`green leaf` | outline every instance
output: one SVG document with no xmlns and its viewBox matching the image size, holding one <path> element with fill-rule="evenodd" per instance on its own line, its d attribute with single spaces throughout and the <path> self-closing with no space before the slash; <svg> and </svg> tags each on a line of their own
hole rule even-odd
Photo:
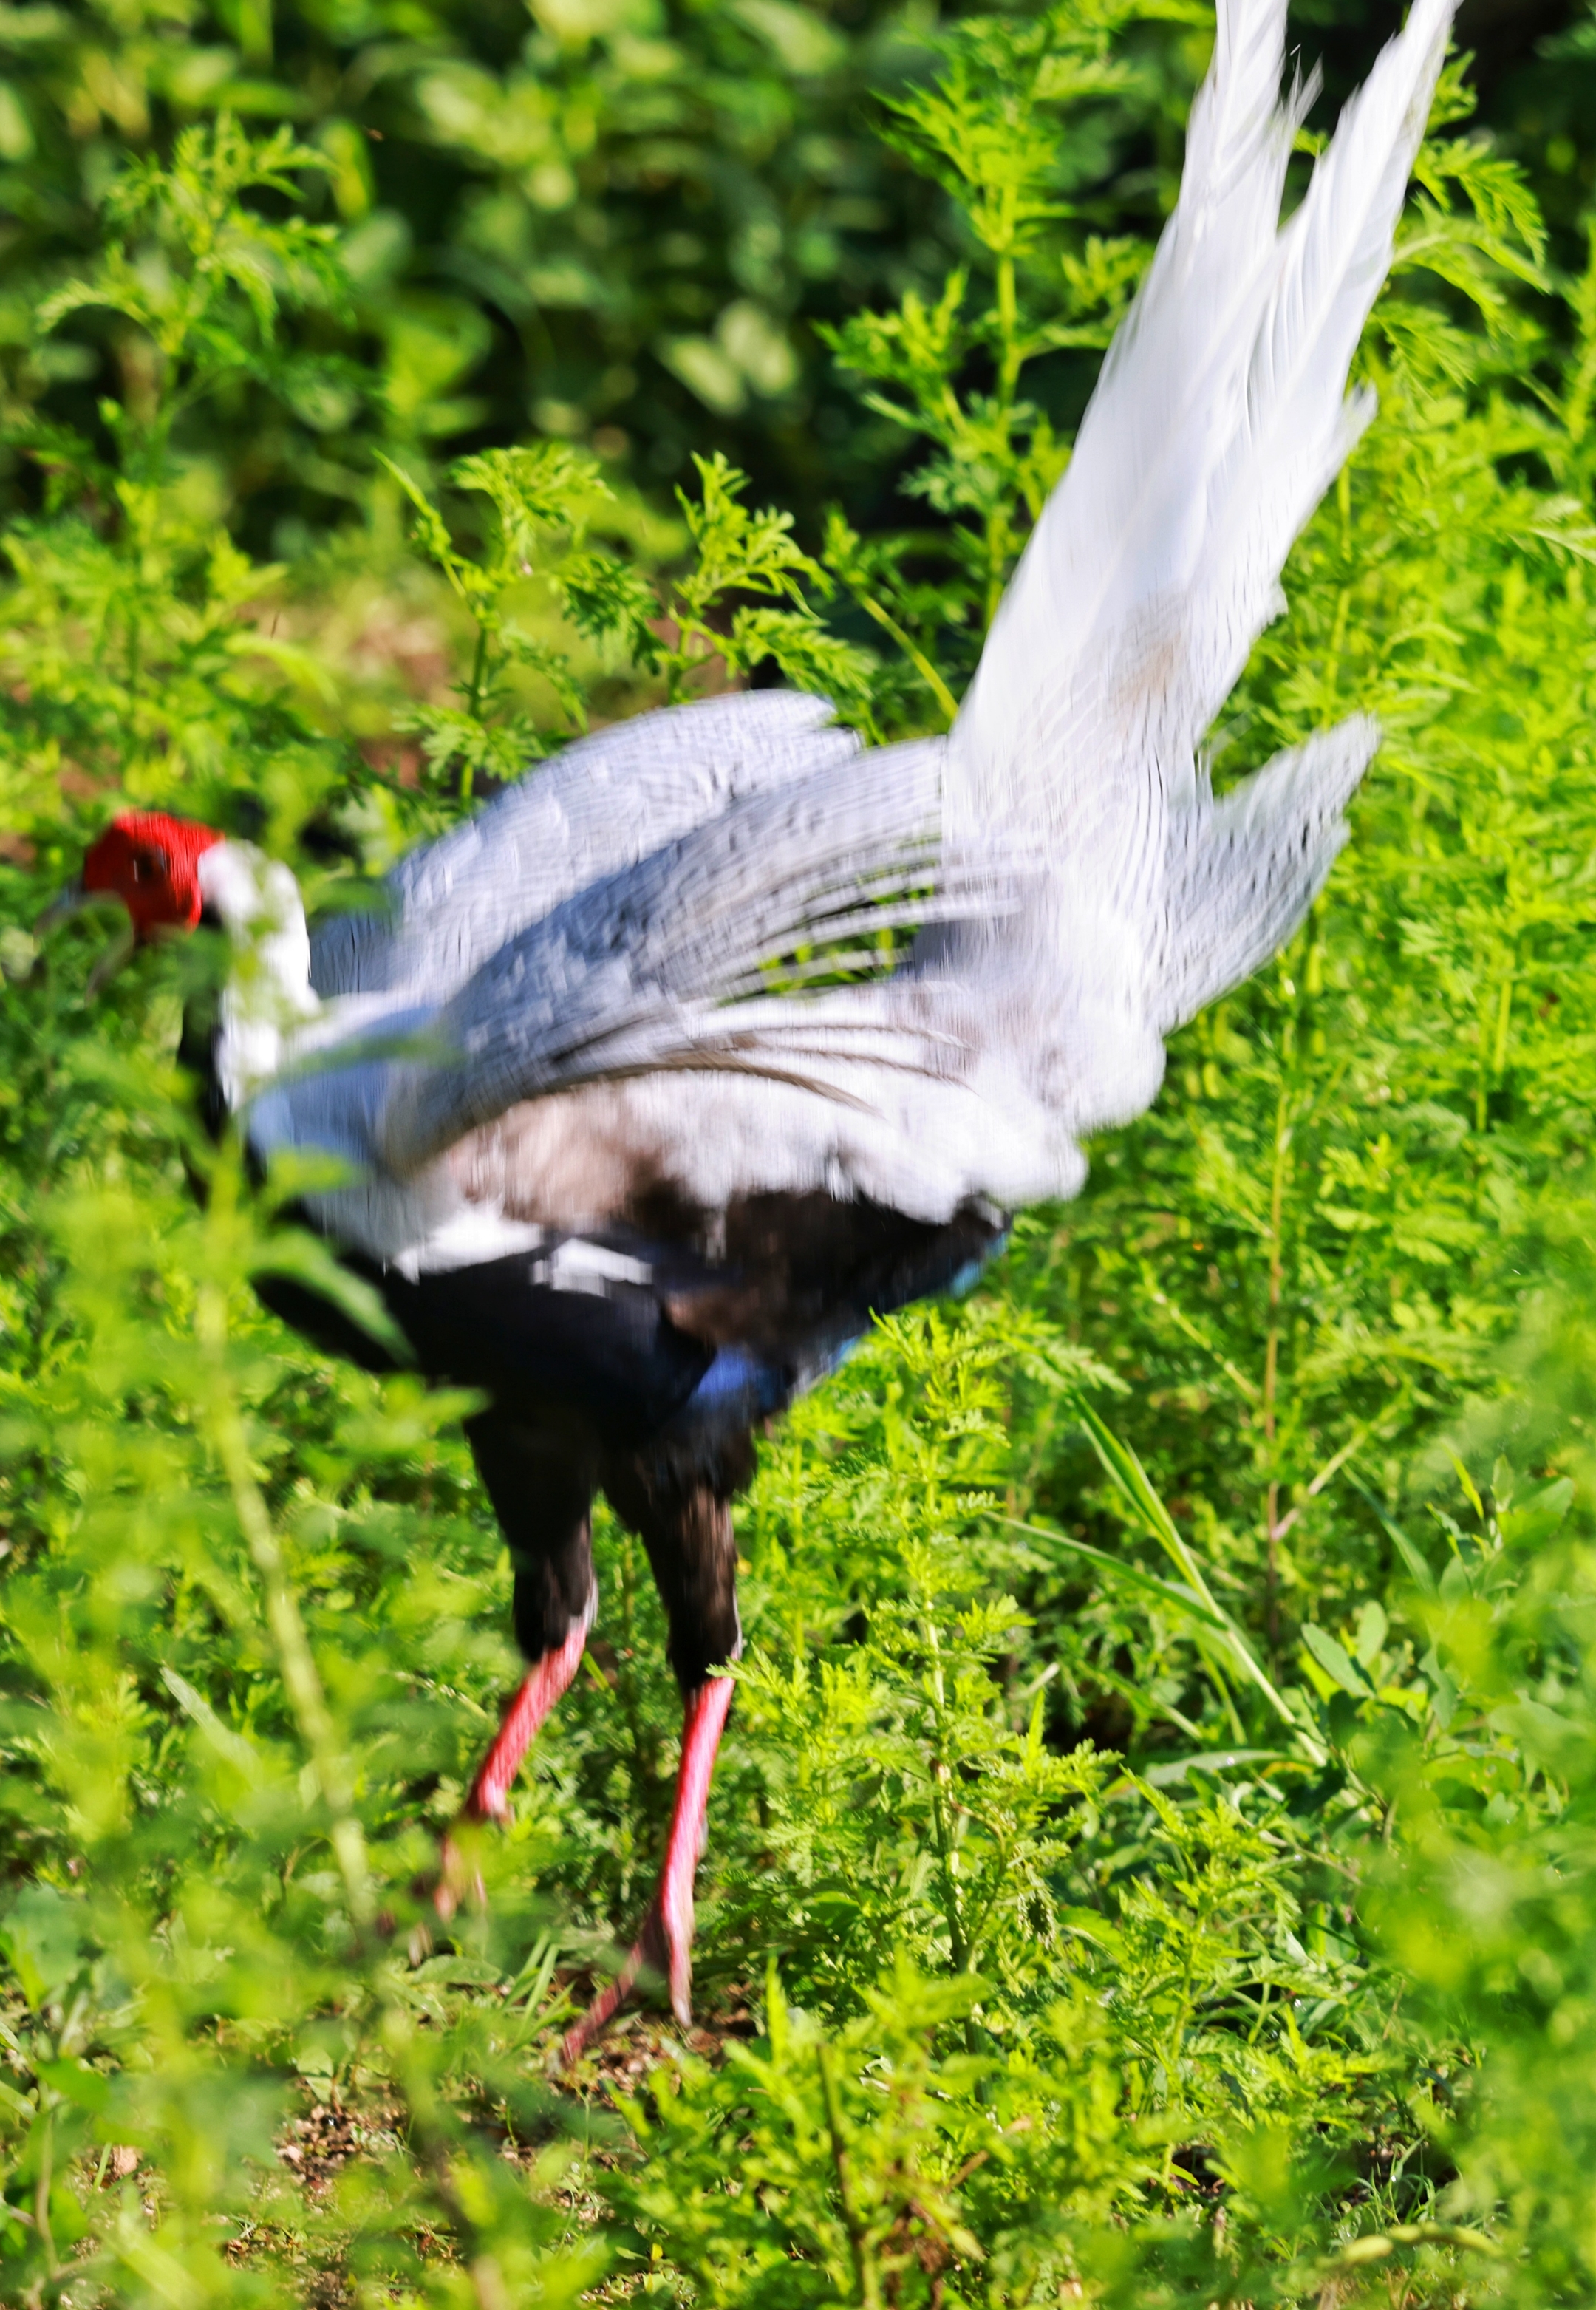
<svg viewBox="0 0 1596 2310">
<path fill-rule="evenodd" d="M 301 1283 L 346 1317 L 364 1334 L 402 1365 L 413 1361 L 413 1352 L 376 1288 L 342 1264 L 322 1238 L 299 1230 L 281 1230 L 273 1235 L 250 1259 L 251 1274 L 281 1277 Z"/>
<path fill-rule="evenodd" d="M 35 2071 L 41 2083 L 75 2105 L 95 2115 L 105 2108 L 110 2094 L 110 2079 L 79 2060 L 60 2060 L 38 2062 Z"/>
<path fill-rule="evenodd" d="M 37 2010 L 59 1995 L 82 1967 L 89 1941 L 89 1917 L 83 1904 L 67 1898 L 48 1884 L 26 1885 L 14 1898 L 0 1924 L 0 1945 L 13 1967 L 30 2006 Z"/>
<path fill-rule="evenodd" d="M 1305 1647 L 1326 1675 L 1342 1690 L 1358 1698 L 1369 1698 L 1373 1690 L 1367 1679 L 1337 1639 L 1314 1623 L 1304 1623 L 1302 1639 Z"/>
</svg>

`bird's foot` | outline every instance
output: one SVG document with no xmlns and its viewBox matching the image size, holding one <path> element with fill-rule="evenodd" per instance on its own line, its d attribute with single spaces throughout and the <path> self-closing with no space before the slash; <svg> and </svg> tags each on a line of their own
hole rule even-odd
<svg viewBox="0 0 1596 2310">
<path fill-rule="evenodd" d="M 479 1909 L 486 1906 L 486 1892 L 481 1871 L 464 1859 L 453 1837 L 447 1834 L 440 1841 L 438 1871 L 431 1895 L 433 1907 L 443 1924 L 450 1924 L 464 1903 L 468 1902 Z"/>
<path fill-rule="evenodd" d="M 663 1882 L 637 1939 L 614 1977 L 606 1984 L 562 2040 L 556 2065 L 568 2069 L 593 2046 L 644 1977 L 662 1978 L 669 1989 L 671 2009 L 683 2031 L 692 2028 L 690 1994 L 693 1920 L 692 1882 L 690 1872 L 684 1883 Z"/>
<path fill-rule="evenodd" d="M 714 1675 L 687 1693 L 675 1802 L 659 1888 L 644 1926 L 617 1976 L 601 1993 L 563 2041 L 556 2066 L 568 2067 L 589 2049 L 629 1996 L 645 1969 L 665 1978 L 674 2015 L 684 2030 L 691 2028 L 690 1986 L 696 1866 L 704 1845 L 708 1793 L 716 1755 L 733 1693 L 730 1678 Z"/>
<path fill-rule="evenodd" d="M 432 1906 L 445 1925 L 451 1922 L 463 1905 L 468 1904 L 479 1913 L 487 1908 L 487 1895 L 481 1871 L 476 1854 L 481 1817 L 469 1809 L 454 1828 L 445 1832 L 439 1839 L 438 1869 L 431 1890 Z M 506 1807 L 502 1818 L 508 1818 Z"/>
</svg>

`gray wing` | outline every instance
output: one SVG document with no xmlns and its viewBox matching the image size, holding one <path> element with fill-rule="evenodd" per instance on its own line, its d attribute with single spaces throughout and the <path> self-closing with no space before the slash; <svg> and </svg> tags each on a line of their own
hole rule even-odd
<svg viewBox="0 0 1596 2310">
<path fill-rule="evenodd" d="M 314 962 L 317 989 L 390 993 L 430 1045 L 405 1057 L 341 1046 L 332 1077 L 273 1090 L 288 1138 L 366 1151 L 398 1191 L 464 1134 L 515 1106 L 603 1080 L 716 1068 L 768 1116 L 742 1141 L 753 1169 L 774 1130 L 811 1134 L 815 1177 L 830 1177 L 832 1127 L 854 1082 L 888 1121 L 906 1168 L 939 1154 L 955 1109 L 977 1119 L 958 1154 L 967 1193 L 1005 1178 L 1079 1185 L 1083 1168 L 1071 1136 L 1139 1112 L 1162 1077 L 1162 1032 L 1259 962 L 1296 923 L 1336 850 L 1339 809 L 1369 751 L 1365 725 L 1326 736 L 1216 807 L 1200 789 L 1194 748 L 1274 604 L 1286 551 L 1369 413 L 1366 399 L 1344 400 L 1349 360 L 1380 281 L 1452 16 L 1453 0 L 1414 0 L 1408 24 L 1350 107 L 1285 231 L 1276 233 L 1294 112 L 1277 113 L 1285 0 L 1220 0 L 1215 68 L 1195 117 L 1182 201 L 996 623 L 950 742 L 854 757 L 817 702 L 764 693 L 647 716 L 584 744 L 394 877 L 391 927 L 329 934 Z M 921 917 L 975 925 L 891 986 L 742 1003 L 770 957 L 897 914 L 934 885 Z M 988 860 L 991 883 L 957 890 L 956 858 Z M 1038 1155 L 1030 1169 L 1004 1157 L 1032 1132 Z"/>
<path fill-rule="evenodd" d="M 388 1175 L 410 1177 L 465 1133 L 519 1104 L 599 1081 L 687 1066 L 792 1075 L 802 1059 L 782 1055 L 808 1038 L 788 1031 L 826 1014 L 831 1056 L 861 1038 L 877 1062 L 898 1047 L 875 1013 L 771 991 L 770 961 L 822 943 L 828 968 L 841 942 L 855 966 L 886 974 L 896 958 L 875 934 L 895 925 L 1005 904 L 991 870 L 983 868 L 979 892 L 941 856 L 940 812 L 943 741 L 931 739 L 842 761 L 774 793 L 753 794 L 621 872 L 585 886 L 498 947 L 447 1003 L 406 1011 L 400 1001 L 349 1039 L 316 1052 L 312 1070 L 273 1086 L 270 1140 L 347 1148 L 352 1110 L 364 1116 L 358 1134 Z M 921 1064 L 923 1035 L 901 1038 L 909 1064 Z M 782 983 L 804 968 L 789 960 Z"/>
<path fill-rule="evenodd" d="M 384 908 L 373 916 L 336 917 L 312 935 L 312 984 L 321 996 L 415 993 L 428 1000 L 447 1000 L 500 948 L 584 887 L 615 874 L 749 796 L 776 790 L 855 756 L 860 742 L 852 732 L 834 726 L 830 702 L 795 691 L 743 692 L 651 712 L 577 741 L 444 838 L 402 862 L 386 879 Z"/>
</svg>

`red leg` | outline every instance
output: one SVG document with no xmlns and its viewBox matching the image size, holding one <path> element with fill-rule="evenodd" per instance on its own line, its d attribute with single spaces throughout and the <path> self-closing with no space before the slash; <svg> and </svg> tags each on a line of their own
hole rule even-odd
<svg viewBox="0 0 1596 2310">
<path fill-rule="evenodd" d="M 467 1819 L 504 1820 L 508 1817 L 507 1791 L 533 1740 L 575 1677 L 582 1657 L 587 1632 L 586 1620 L 574 1623 L 563 1646 L 544 1656 L 528 1673 L 507 1707 L 500 1728 L 473 1782 L 464 1810 Z"/>
<path fill-rule="evenodd" d="M 528 1673 L 506 1708 L 501 1725 L 476 1776 L 462 1811 L 462 1819 L 472 1822 L 508 1819 L 507 1793 L 532 1741 L 576 1675 L 585 1643 L 587 1620 L 574 1623 L 562 1646 L 544 1656 Z M 452 1837 L 446 1834 L 441 1845 L 441 1871 L 433 1903 L 446 1923 L 454 1915 L 467 1880 L 464 1864 Z M 473 1889 L 481 1897 L 481 1879 L 476 1876 Z"/>
<path fill-rule="evenodd" d="M 642 1931 L 617 1975 L 564 2038 L 560 2066 L 568 2066 L 594 2043 L 629 1995 L 644 1967 L 664 1974 L 669 1984 L 672 2010 L 684 2029 L 691 2025 L 690 1993 L 694 1874 L 706 1843 L 707 1800 L 716 1759 L 734 1689 L 731 1678 L 713 1677 L 687 1695 L 674 1809 L 659 1884 Z"/>
</svg>

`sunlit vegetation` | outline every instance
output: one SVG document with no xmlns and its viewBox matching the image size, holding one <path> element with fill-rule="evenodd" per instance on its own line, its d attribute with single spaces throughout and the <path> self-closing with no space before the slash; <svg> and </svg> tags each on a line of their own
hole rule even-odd
<svg viewBox="0 0 1596 2310">
<path fill-rule="evenodd" d="M 752 678 L 822 690 L 872 739 L 943 727 L 1149 249 L 1211 27 L 1201 0 L 1078 0 L 951 26 L 765 0 L 693 13 L 562 1 L 464 30 L 414 13 L 238 5 L 225 21 L 13 10 L 0 139 L 20 292 L 4 309 L 8 488 L 0 602 L 0 2301 L 39 2306 L 678 2300 L 724 2306 L 1585 2302 L 1596 2283 L 1596 1560 L 1592 1522 L 1592 1099 L 1596 1090 L 1596 286 L 1448 73 L 1387 291 L 1358 360 L 1381 415 L 1291 559 L 1288 600 L 1211 739 L 1218 783 L 1359 708 L 1387 733 L 1329 890 L 1288 952 L 1178 1038 L 1154 1113 L 1100 1146 L 1079 1203 L 1028 1215 L 976 1297 L 895 1318 L 770 1439 L 740 1520 L 749 1649 L 711 1814 L 691 2038 L 646 2011 L 563 2082 L 549 2057 L 647 1894 L 669 1802 L 677 1704 L 642 1550 L 602 1521 L 598 1640 L 517 1791 L 515 1826 L 480 1843 L 489 1906 L 439 1925 L 426 1879 L 514 1668 L 507 1561 L 458 1429 L 466 1402 L 326 1362 L 260 1310 L 251 1277 L 328 1268 L 286 1216 L 299 1182 L 208 1142 L 175 1059 L 179 1010 L 221 968 L 206 940 L 142 954 L 91 1002 L 106 919 L 34 942 L 26 928 L 119 797 L 191 813 L 266 844 L 327 908 L 590 721 Z M 428 300 L 404 266 L 426 230 L 450 253 Z M 1582 162 L 1529 152 L 1568 212 Z"/>
</svg>

